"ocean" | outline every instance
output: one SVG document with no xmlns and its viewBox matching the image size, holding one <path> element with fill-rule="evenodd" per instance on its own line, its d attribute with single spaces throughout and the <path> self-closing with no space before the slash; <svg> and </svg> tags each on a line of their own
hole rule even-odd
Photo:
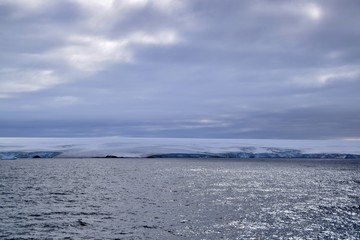
<svg viewBox="0 0 360 240">
<path fill-rule="evenodd" d="M 55 158 L 53 159 L 22 159 L 6 161 L 0 161 L 0 239 L 360 239 L 360 160 L 294 159 L 161 159 L 127 158 L 108 159 L 102 158 Z"/>
</svg>

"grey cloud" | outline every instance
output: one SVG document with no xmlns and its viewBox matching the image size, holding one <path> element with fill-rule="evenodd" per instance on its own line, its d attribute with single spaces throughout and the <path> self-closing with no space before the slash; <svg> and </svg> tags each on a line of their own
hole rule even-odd
<svg viewBox="0 0 360 240">
<path fill-rule="evenodd" d="M 45 11 L 35 11 L 21 18 L 13 18 L 14 14 L 22 13 L 23 8 L 0 4 L 2 35 L 0 49 L 1 60 L 0 81 L 5 81 L 4 69 L 13 68 L 21 72 L 31 73 L 35 71 L 53 70 L 60 80 L 58 84 L 50 85 L 35 91 L 8 93 L 0 90 L 0 136 L 96 136 L 115 135 L 161 137 L 264 138 L 309 138 L 318 139 L 352 137 L 359 137 L 359 101 L 360 77 L 359 58 L 360 48 L 358 42 L 360 31 L 358 27 L 360 4 L 356 1 L 278 1 L 270 4 L 266 1 L 183 1 L 184 6 L 171 12 L 162 11 L 152 4 L 126 11 L 123 15 L 98 16 L 100 22 L 95 27 L 88 22 L 91 15 L 73 1 L 58 2 L 47 7 Z M 57 51 L 73 45 L 92 66 L 101 65 L 96 71 L 90 73 L 74 67 L 68 62 L 69 58 L 56 58 Z M 132 62 L 116 60 L 116 52 L 125 49 L 113 47 L 106 51 L 105 44 L 116 44 L 137 32 L 147 34 L 126 46 L 125 50 L 130 52 L 133 58 Z M 179 39 L 169 44 L 140 44 L 139 41 L 161 41 L 161 37 L 154 40 L 157 32 L 175 31 Z M 306 15 L 306 4 L 314 4 L 321 9 L 321 16 L 318 20 Z M 72 42 L 68 39 L 73 35 L 82 36 L 81 42 Z M 105 46 L 96 56 L 88 53 L 95 52 L 94 46 Z M 86 36 L 95 44 L 86 45 Z M 41 58 L 50 52 L 53 58 Z"/>
</svg>

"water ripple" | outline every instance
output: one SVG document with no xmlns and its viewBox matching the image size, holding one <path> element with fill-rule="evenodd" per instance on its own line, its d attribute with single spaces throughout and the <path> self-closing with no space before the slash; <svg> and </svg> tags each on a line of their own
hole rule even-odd
<svg viewBox="0 0 360 240">
<path fill-rule="evenodd" d="M 360 239 L 360 162 L 348 160 L 339 161 L 313 160 L 234 160 L 156 159 L 36 159 L 0 162 L 0 239 L 221 239 L 355 239 Z"/>
</svg>

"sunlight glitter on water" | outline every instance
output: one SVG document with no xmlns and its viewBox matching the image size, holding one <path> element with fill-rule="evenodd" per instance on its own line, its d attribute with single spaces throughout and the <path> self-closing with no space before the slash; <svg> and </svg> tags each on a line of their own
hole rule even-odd
<svg viewBox="0 0 360 240">
<path fill-rule="evenodd" d="M 0 214 L 2 218 L 0 222 L 0 239 L 66 239 L 220 239 L 257 239 L 265 238 L 288 239 L 360 239 L 360 161 L 342 160 L 233 160 L 165 159 L 26 159 L 28 160 L 0 161 Z"/>
</svg>

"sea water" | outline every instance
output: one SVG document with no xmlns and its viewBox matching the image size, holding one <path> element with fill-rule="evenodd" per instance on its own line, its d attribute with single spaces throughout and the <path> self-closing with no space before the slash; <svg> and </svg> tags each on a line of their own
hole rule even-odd
<svg viewBox="0 0 360 240">
<path fill-rule="evenodd" d="M 360 161 L 352 160 L 236 159 L 143 159 L 139 158 L 127 159 L 76 159 L 27 159 L 11 161 L 0 161 L 0 239 L 360 239 Z"/>
</svg>

